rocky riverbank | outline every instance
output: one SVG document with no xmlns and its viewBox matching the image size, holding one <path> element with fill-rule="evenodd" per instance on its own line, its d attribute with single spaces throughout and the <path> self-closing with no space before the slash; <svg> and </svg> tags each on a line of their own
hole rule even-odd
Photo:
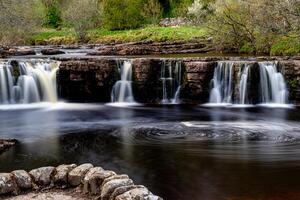
<svg viewBox="0 0 300 200">
<path fill-rule="evenodd" d="M 162 198 L 152 194 L 146 187 L 139 185 L 135 185 L 133 181 L 126 175 L 119 175 L 112 171 L 106 170 L 100 167 L 95 167 L 91 164 L 88 163 L 78 166 L 74 164 L 68 165 L 61 165 L 57 167 L 43 167 L 36 169 L 34 169 L 29 172 L 22 170 L 17 170 L 10 173 L 0 173 L 0 198 L 8 198 L 12 195 L 17 195 L 32 191 L 33 190 L 39 192 L 25 195 L 24 199 L 29 198 L 35 195 L 47 197 L 47 195 L 51 197 L 62 197 L 60 199 L 72 199 L 73 191 L 70 192 L 70 188 L 76 188 L 74 193 L 79 192 L 79 199 L 84 199 L 95 198 L 103 200 L 128 200 L 132 199 L 147 200 L 162 200 Z M 67 189 L 67 193 L 63 191 L 58 192 L 54 190 L 46 192 L 42 192 L 46 189 Z M 19 199 L 11 197 L 10 199 Z M 84 197 L 81 195 L 87 195 Z"/>
<path fill-rule="evenodd" d="M 13 146 L 16 145 L 17 141 L 18 140 L 10 139 L 0 139 L 0 154 L 7 150 Z"/>
</svg>

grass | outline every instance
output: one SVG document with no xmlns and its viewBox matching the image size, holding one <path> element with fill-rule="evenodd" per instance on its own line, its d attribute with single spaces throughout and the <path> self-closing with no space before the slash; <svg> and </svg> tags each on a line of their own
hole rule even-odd
<svg viewBox="0 0 300 200">
<path fill-rule="evenodd" d="M 158 42 L 167 41 L 183 41 L 200 40 L 206 37 L 207 31 L 205 28 L 195 27 L 164 27 L 150 26 L 145 28 L 130 30 L 111 31 L 103 29 L 97 29 L 89 30 L 87 36 L 87 43 L 122 43 L 127 42 L 152 41 Z M 33 44 L 74 44 L 79 42 L 76 38 L 75 32 L 71 29 L 64 29 L 60 30 L 50 29 L 45 29 L 31 37 L 28 43 Z"/>
<path fill-rule="evenodd" d="M 281 55 L 285 56 L 294 55 L 300 54 L 300 42 L 299 37 L 296 36 L 298 35 L 291 35 L 288 37 L 284 37 L 280 38 L 272 45 L 271 50 L 271 55 L 276 55 L 281 56 Z"/>
</svg>

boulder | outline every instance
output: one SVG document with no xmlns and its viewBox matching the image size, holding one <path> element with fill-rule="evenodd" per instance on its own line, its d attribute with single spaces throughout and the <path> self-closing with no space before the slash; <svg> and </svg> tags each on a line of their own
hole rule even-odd
<svg viewBox="0 0 300 200">
<path fill-rule="evenodd" d="M 52 177 L 55 171 L 55 167 L 48 166 L 50 167 L 43 167 L 36 169 L 30 171 L 29 173 L 32 177 L 34 181 L 37 185 L 43 186 L 47 186 L 50 185 L 51 181 L 51 177 Z"/>
<path fill-rule="evenodd" d="M 14 177 L 16 183 L 19 189 L 24 190 L 33 188 L 32 187 L 32 179 L 28 173 L 26 171 L 22 170 L 15 170 L 17 171 L 13 171 L 12 173 Z"/>
<path fill-rule="evenodd" d="M 90 193 L 94 195 L 100 193 L 100 187 L 102 183 L 103 179 L 101 179 L 101 174 L 104 170 L 103 168 L 99 167 L 93 167 L 95 168 L 91 168 L 85 176 L 83 182 L 83 192 L 86 193 Z"/>
<path fill-rule="evenodd" d="M 140 186 L 133 185 L 129 185 L 131 186 L 124 186 L 116 188 L 112 194 L 111 193 L 110 198 L 109 200 L 115 200 L 116 197 L 126 192 L 136 188 Z"/>
<path fill-rule="evenodd" d="M 59 184 L 68 184 L 68 173 L 72 170 L 78 166 L 76 164 L 72 164 L 70 165 L 61 165 L 56 168 L 56 172 L 53 178 L 54 183 Z"/>
<path fill-rule="evenodd" d="M 80 185 L 84 178 L 87 172 L 92 168 L 93 168 L 93 165 L 88 163 L 89 164 L 83 164 L 77 167 L 71 171 L 69 172 L 68 177 L 69 184 L 72 186 L 76 186 Z"/>
<path fill-rule="evenodd" d="M 109 181 L 108 181 L 102 185 L 101 196 L 101 200 L 109 200 L 111 196 L 116 189 L 120 187 L 128 186 L 132 186 L 133 185 L 133 181 L 131 179 L 127 178 L 119 178 L 113 179 L 107 178 L 111 180 Z"/>
<path fill-rule="evenodd" d="M 17 186 L 15 182 L 14 183 L 13 175 L 9 173 L 0 173 L 0 195 L 6 194 L 10 194 L 16 191 L 17 191 Z"/>
</svg>

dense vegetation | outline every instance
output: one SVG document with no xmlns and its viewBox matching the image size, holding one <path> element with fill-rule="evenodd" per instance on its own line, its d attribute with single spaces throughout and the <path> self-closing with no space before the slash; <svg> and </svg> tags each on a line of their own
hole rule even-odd
<svg viewBox="0 0 300 200">
<path fill-rule="evenodd" d="M 266 53 L 274 55 L 294 55 L 300 53 L 300 0 L 211 0 L 79 0 L 30 0 L 26 1 L 18 0 L 0 0 L 0 40 L 1 44 L 75 43 L 80 42 L 100 43 L 104 42 L 122 42 L 146 40 L 162 41 L 169 40 L 194 40 L 198 38 L 209 37 L 213 38 L 216 48 L 221 51 L 248 53 Z M 187 19 L 189 23 L 182 27 L 158 27 L 160 20 L 166 17 L 179 17 Z"/>
</svg>

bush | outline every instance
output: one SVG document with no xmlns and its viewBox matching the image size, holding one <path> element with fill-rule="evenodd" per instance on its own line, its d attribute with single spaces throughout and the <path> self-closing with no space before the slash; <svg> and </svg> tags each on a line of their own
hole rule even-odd
<svg viewBox="0 0 300 200">
<path fill-rule="evenodd" d="M 65 21 L 65 22 L 74 27 L 77 37 L 81 41 L 86 39 L 87 30 L 91 28 L 95 28 L 96 21 L 99 20 L 100 17 L 98 0 L 68 0 L 68 2 L 65 7 L 63 13 L 63 17 Z"/>
<path fill-rule="evenodd" d="M 144 3 L 142 15 L 147 23 L 154 24 L 158 24 L 162 16 L 163 12 L 161 5 L 158 0 L 146 0 L 146 2 Z"/>
<path fill-rule="evenodd" d="M 293 55 L 300 54 L 300 38 L 295 35 L 291 35 L 293 36 L 286 37 L 286 36 L 279 39 L 272 45 L 271 50 L 271 55 Z"/>
<path fill-rule="evenodd" d="M 46 18 L 45 16 L 44 26 L 52 28 L 58 28 L 61 24 L 62 22 L 61 15 L 59 7 L 59 4 L 57 0 L 53 0 L 47 3 L 45 1 L 44 3 L 46 7 Z"/>
<path fill-rule="evenodd" d="M 141 10 L 143 9 L 143 1 L 141 0 L 104 0 L 102 1 L 103 11 L 103 20 L 104 26 L 110 30 L 135 29 L 134 28 L 140 27 L 144 24 L 144 20 L 141 14 Z"/>
</svg>

